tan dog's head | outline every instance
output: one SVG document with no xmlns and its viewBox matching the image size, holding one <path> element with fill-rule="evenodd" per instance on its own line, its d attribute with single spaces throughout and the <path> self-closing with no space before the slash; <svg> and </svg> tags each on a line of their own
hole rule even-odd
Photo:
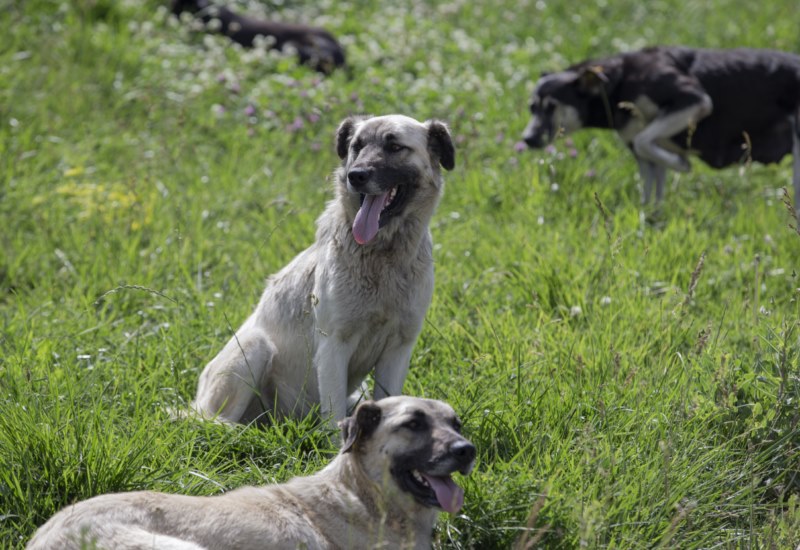
<svg viewBox="0 0 800 550">
<path fill-rule="evenodd" d="M 444 123 L 432 120 L 422 123 L 400 114 L 375 117 L 349 117 L 341 123 L 337 132 L 337 153 L 344 163 L 339 174 L 340 187 L 339 192 L 344 194 L 350 207 L 349 214 L 353 216 L 353 236 L 358 243 L 363 245 L 373 240 L 380 230 L 386 227 L 386 233 L 394 233 L 388 228 L 402 225 L 404 220 L 415 218 L 426 223 L 435 208 L 442 190 L 440 165 L 448 170 L 454 169 L 455 152 L 449 132 Z"/>
<path fill-rule="evenodd" d="M 411 497 L 415 503 L 427 508 L 440 508 L 454 514 L 463 506 L 464 492 L 450 477 L 455 471 L 467 476 L 473 467 L 476 451 L 474 445 L 460 434 L 460 420 L 451 407 L 440 401 L 403 396 L 362 403 L 352 416 L 340 422 L 343 445 L 341 453 L 354 453 L 369 477 L 387 489 L 387 476 L 394 489 Z"/>
</svg>

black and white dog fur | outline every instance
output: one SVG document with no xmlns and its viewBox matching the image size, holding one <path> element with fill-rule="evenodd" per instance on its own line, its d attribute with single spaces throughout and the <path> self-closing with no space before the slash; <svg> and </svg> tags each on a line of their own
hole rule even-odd
<svg viewBox="0 0 800 550">
<path fill-rule="evenodd" d="M 184 12 L 192 13 L 210 29 L 214 28 L 212 21 L 219 22 L 216 31 L 247 48 L 253 47 L 258 36 L 271 39 L 270 48 L 283 51 L 286 46 L 294 46 L 301 62 L 310 66 L 323 73 L 330 73 L 334 68 L 345 65 L 345 53 L 343 48 L 331 33 L 322 28 L 301 24 L 295 24 L 256 18 L 238 13 L 223 5 L 219 5 L 212 0 L 171 0 L 171 12 L 177 16 Z"/>
<path fill-rule="evenodd" d="M 531 119 L 522 137 L 530 148 L 542 148 L 556 137 L 586 127 L 615 129 L 637 159 L 643 187 L 642 203 L 650 202 L 654 182 L 657 202 L 663 198 L 666 169 L 689 172 L 688 154 L 696 154 L 711 167 L 719 168 L 748 161 L 776 163 L 789 153 L 793 155 L 795 207 L 800 209 L 800 56 L 778 51 L 755 49 L 696 49 L 684 47 L 652 47 L 597 60 L 587 60 L 556 73 L 543 75 L 536 85 L 530 104 Z"/>
</svg>

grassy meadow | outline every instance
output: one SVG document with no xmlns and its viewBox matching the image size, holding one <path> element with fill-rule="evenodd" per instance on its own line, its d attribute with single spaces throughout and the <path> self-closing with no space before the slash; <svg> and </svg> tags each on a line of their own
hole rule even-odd
<svg viewBox="0 0 800 550">
<path fill-rule="evenodd" d="M 349 67 L 326 77 L 298 65 L 292 56 L 235 47 L 227 39 L 197 32 L 155 0 L 0 1 L 0 548 L 20 548 L 45 519 L 69 503 L 107 492 L 146 489 L 204 495 L 317 471 L 337 450 L 312 418 L 262 429 L 170 420 L 166 409 L 191 401 L 200 371 L 254 307 L 265 279 L 313 241 L 316 219 L 331 196 L 335 126 L 350 113 L 395 113 L 447 121 L 456 142 L 457 160 L 432 227 L 437 287 L 405 386 L 405 393 L 446 400 L 458 411 L 480 454 L 472 475 L 455 480 L 466 488 L 466 506 L 456 518 L 443 514 L 436 533 L 436 548 L 771 548 L 796 548 L 800 539 L 800 236 L 781 189 L 791 183 L 791 162 L 713 172 L 695 161 L 693 173 L 670 177 L 664 204 L 641 209 L 635 163 L 612 133 L 585 131 L 536 153 L 519 148 L 529 94 L 541 71 L 654 43 L 716 47 L 753 46 L 800 52 L 800 14 L 794 1 L 592 0 L 581 4 L 548 0 L 228 1 L 240 11 L 326 26 L 346 45 Z"/>
</svg>

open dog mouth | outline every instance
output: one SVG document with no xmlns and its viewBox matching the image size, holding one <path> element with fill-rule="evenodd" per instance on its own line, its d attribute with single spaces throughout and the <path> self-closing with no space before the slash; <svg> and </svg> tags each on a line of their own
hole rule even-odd
<svg viewBox="0 0 800 550">
<path fill-rule="evenodd" d="M 420 504 L 430 507 L 438 507 L 452 514 L 457 514 L 463 506 L 464 500 L 464 491 L 453 480 L 450 474 L 442 475 L 427 474 L 415 469 L 392 472 L 401 489 L 411 494 Z"/>
<path fill-rule="evenodd" d="M 399 213 L 405 201 L 407 186 L 398 185 L 383 193 L 372 195 L 361 194 L 361 205 L 352 224 L 353 235 L 357 243 L 362 245 L 371 241 L 392 215 Z"/>
</svg>

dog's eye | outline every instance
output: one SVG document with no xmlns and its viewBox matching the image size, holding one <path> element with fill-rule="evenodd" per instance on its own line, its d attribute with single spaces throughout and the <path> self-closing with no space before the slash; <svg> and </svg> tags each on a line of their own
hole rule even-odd
<svg viewBox="0 0 800 550">
<path fill-rule="evenodd" d="M 351 143 L 351 148 L 354 153 L 358 153 L 363 147 L 363 143 L 360 141 L 355 141 Z"/>
<path fill-rule="evenodd" d="M 457 420 L 454 420 L 452 424 L 453 428 L 457 433 L 461 433 L 462 427 L 462 425 L 460 421 L 456 419 Z"/>
<path fill-rule="evenodd" d="M 404 146 L 397 143 L 391 143 L 386 146 L 386 150 L 392 153 L 396 153 L 406 148 Z"/>
<path fill-rule="evenodd" d="M 403 427 L 412 431 L 421 431 L 427 428 L 425 422 L 418 419 L 413 419 L 403 423 Z"/>
</svg>

